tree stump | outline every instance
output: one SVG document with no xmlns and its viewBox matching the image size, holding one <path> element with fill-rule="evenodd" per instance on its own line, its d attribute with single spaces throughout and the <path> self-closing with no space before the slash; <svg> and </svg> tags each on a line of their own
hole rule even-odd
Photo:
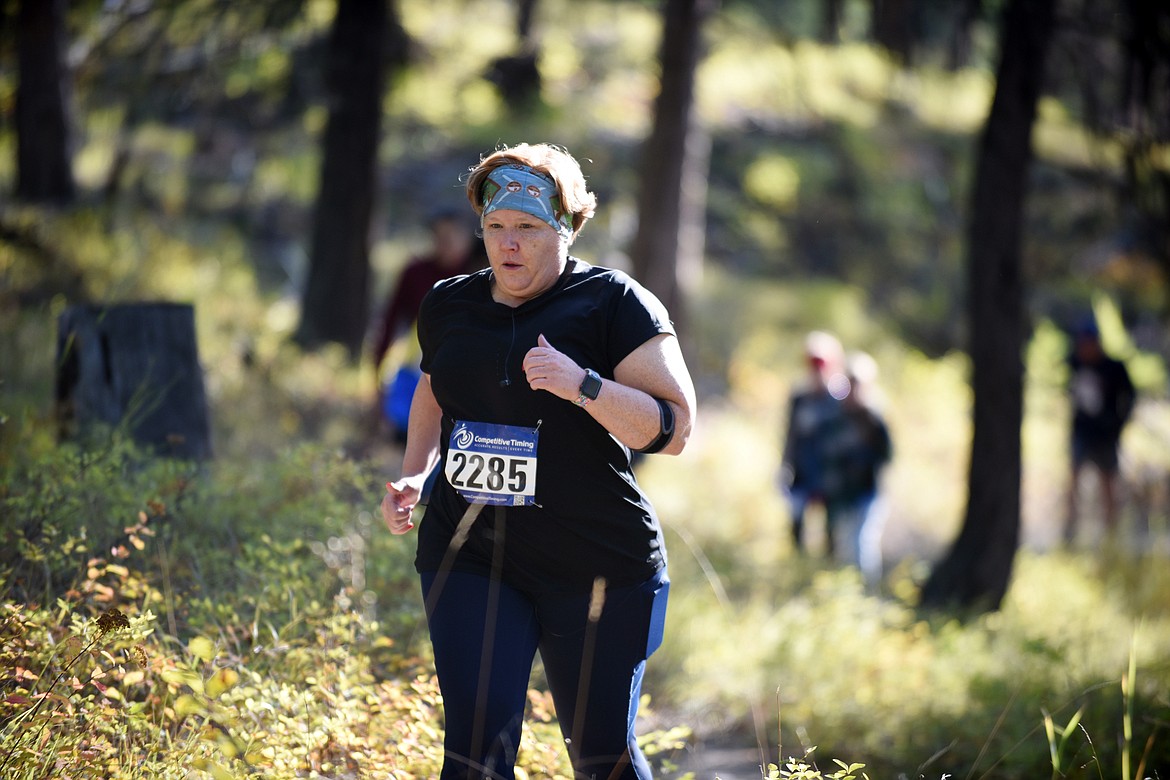
<svg viewBox="0 0 1170 780">
<path fill-rule="evenodd" d="M 68 308 L 58 319 L 56 396 L 59 427 L 63 438 L 78 437 L 97 424 L 124 427 L 135 441 L 153 449 L 160 456 L 202 460 L 211 456 L 209 421 L 202 372 L 198 358 L 192 305 L 154 302 L 105 306 L 79 305 Z"/>
</svg>

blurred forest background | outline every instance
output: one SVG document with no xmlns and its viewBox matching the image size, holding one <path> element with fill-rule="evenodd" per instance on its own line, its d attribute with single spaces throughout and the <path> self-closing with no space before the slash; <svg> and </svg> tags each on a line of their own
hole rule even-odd
<svg viewBox="0 0 1170 780">
<path fill-rule="evenodd" d="M 1170 397 L 1170 8 L 1146 0 L 255 0 L 0 0 L 0 567 L 4 600 L 0 770 L 22 777 L 188 776 L 431 776 L 439 727 L 407 540 L 389 539 L 372 512 L 401 452 L 376 415 L 375 379 L 362 347 L 404 262 L 427 246 L 426 217 L 437 206 L 465 206 L 460 176 L 496 145 L 548 140 L 578 157 L 601 206 L 572 253 L 634 272 L 672 305 L 700 392 L 700 428 L 684 457 L 648 460 L 640 472 L 666 525 L 674 580 L 668 641 L 648 670 L 647 744 L 664 776 L 744 777 L 793 756 L 836 770 L 827 755 L 864 763 L 872 776 L 1165 776 L 1170 762 Z M 802 373 L 803 335 L 824 328 L 878 358 L 895 455 L 889 475 L 888 575 L 881 594 L 867 594 L 854 572 L 792 553 L 776 478 L 787 395 Z M 167 301 L 191 305 L 210 426 L 206 459 L 157 458 L 116 431 L 61 439 L 58 318 L 79 306 Z M 1108 548 L 1090 522 L 1076 550 L 1057 550 L 1067 484 L 1067 331 L 1091 312 L 1139 387 L 1139 407 L 1124 439 L 1124 543 Z M 532 778 L 564 774 L 565 760 L 537 674 L 523 766 Z M 116 607 L 129 625 L 99 624 Z"/>
</svg>

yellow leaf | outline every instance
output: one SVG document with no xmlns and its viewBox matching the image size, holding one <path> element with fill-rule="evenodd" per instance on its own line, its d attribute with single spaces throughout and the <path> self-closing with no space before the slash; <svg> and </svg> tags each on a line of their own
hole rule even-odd
<svg viewBox="0 0 1170 780">
<path fill-rule="evenodd" d="M 165 669 L 159 672 L 159 676 L 167 683 L 178 685 L 185 684 L 184 673 L 177 669 Z"/>
<path fill-rule="evenodd" d="M 224 734 L 220 734 L 216 741 L 221 752 L 225 757 L 230 759 L 238 756 L 241 751 L 239 747 L 230 737 Z"/>
<path fill-rule="evenodd" d="M 126 673 L 123 677 L 123 685 L 133 685 L 142 682 L 145 678 L 145 672 L 141 670 L 134 670 Z"/>
<path fill-rule="evenodd" d="M 198 675 L 191 671 L 178 669 L 166 669 L 159 673 L 164 681 L 173 685 L 186 685 L 190 687 L 198 693 L 203 693 L 203 681 Z"/>
<path fill-rule="evenodd" d="M 269 758 L 268 751 L 264 750 L 250 749 L 244 756 L 244 761 L 248 764 L 254 767 L 258 765 L 269 763 Z"/>
<path fill-rule="evenodd" d="M 192 696 L 188 694 L 184 694 L 178 698 L 175 704 L 175 710 L 177 717 L 181 718 L 190 715 L 196 715 L 203 714 L 205 711 L 202 705 Z"/>
<path fill-rule="evenodd" d="M 189 651 L 196 657 L 205 663 L 210 661 L 214 656 L 214 647 L 211 641 L 205 637 L 200 636 L 191 640 L 188 647 Z"/>
<path fill-rule="evenodd" d="M 226 768 L 215 762 L 211 762 L 208 768 L 214 780 L 235 780 L 235 775 Z"/>
<path fill-rule="evenodd" d="M 228 668 L 224 668 L 217 671 L 206 683 L 205 687 L 207 695 L 213 698 L 217 698 L 237 684 L 240 676 L 234 669 Z"/>
</svg>

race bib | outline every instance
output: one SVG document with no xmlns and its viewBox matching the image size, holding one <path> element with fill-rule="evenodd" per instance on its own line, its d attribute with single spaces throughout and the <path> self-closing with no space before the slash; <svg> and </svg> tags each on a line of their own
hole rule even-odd
<svg viewBox="0 0 1170 780">
<path fill-rule="evenodd" d="M 526 506 L 535 504 L 538 429 L 476 422 L 456 421 L 450 438 L 444 471 L 447 481 L 468 501 L 496 505 Z"/>
</svg>

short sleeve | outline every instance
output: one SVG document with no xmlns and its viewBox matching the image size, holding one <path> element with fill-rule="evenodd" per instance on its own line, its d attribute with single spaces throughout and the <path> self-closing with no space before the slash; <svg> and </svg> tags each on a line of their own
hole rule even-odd
<svg viewBox="0 0 1170 780">
<path fill-rule="evenodd" d="M 617 287 L 610 313 L 610 325 L 608 335 L 608 351 L 611 364 L 615 366 L 644 343 L 661 334 L 677 335 L 666 308 L 654 294 L 631 277 L 621 271 L 614 271 L 612 283 Z"/>
<path fill-rule="evenodd" d="M 437 284 L 424 297 L 420 305 L 416 328 L 418 340 L 421 352 L 420 369 L 424 374 L 430 374 L 430 364 L 434 357 L 435 343 L 435 330 L 433 314 L 436 295 Z"/>
</svg>

